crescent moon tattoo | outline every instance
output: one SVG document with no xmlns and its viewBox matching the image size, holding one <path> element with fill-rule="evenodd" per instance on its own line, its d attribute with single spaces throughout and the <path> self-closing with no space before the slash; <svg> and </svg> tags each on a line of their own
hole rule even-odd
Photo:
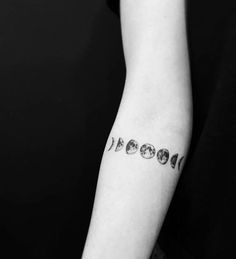
<svg viewBox="0 0 236 259">
<path fill-rule="evenodd" d="M 166 149 L 162 149 L 158 151 L 157 154 L 157 158 L 158 162 L 162 164 L 163 165 L 167 163 L 169 158 L 169 151 Z"/>
<path fill-rule="evenodd" d="M 124 146 L 124 141 L 121 137 L 120 139 L 119 137 L 118 142 L 115 149 L 116 152 L 120 151 Z"/>
<path fill-rule="evenodd" d="M 140 153 L 142 157 L 146 159 L 150 159 L 154 157 L 156 152 L 155 147 L 153 145 L 149 144 L 143 144 L 140 149 Z"/>
<path fill-rule="evenodd" d="M 126 153 L 129 154 L 135 154 L 137 151 L 139 147 L 138 143 L 136 142 L 138 141 L 136 141 L 132 139 L 132 140 L 129 141 L 126 146 Z"/>
<path fill-rule="evenodd" d="M 112 142 L 110 148 L 107 150 L 110 151 L 114 145 L 115 141 L 113 137 L 112 138 Z"/>
<path fill-rule="evenodd" d="M 178 154 L 175 154 L 171 157 L 170 161 L 171 167 L 174 169 L 176 165 L 178 157 Z"/>
<path fill-rule="evenodd" d="M 178 163 L 178 170 L 180 170 L 181 165 L 184 158 L 184 157 L 185 156 L 181 157 Z"/>
</svg>

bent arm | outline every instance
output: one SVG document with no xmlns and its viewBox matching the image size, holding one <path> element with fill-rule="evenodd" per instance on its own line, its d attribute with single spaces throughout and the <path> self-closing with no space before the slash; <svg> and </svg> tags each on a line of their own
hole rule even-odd
<svg viewBox="0 0 236 259">
<path fill-rule="evenodd" d="M 159 232 L 185 161 L 187 156 L 191 136 L 192 124 L 192 104 L 185 18 L 185 5 L 184 0 L 121 0 L 121 18 L 122 34 L 127 73 L 123 95 L 117 115 L 106 144 L 101 162 L 99 176 L 91 221 L 82 259 L 148 259 L 150 255 Z"/>
</svg>

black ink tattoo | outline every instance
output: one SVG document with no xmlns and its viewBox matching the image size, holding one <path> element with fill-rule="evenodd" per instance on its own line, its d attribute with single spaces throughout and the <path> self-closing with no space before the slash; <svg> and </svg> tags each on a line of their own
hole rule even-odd
<svg viewBox="0 0 236 259">
<path fill-rule="evenodd" d="M 177 153 L 174 154 L 170 157 L 170 153 L 168 149 L 164 148 L 160 149 L 161 150 L 156 151 L 156 149 L 152 144 L 146 143 L 140 147 L 140 154 L 143 158 L 148 159 L 149 159 L 153 158 L 156 154 L 157 160 L 160 164 L 164 165 L 168 162 L 170 158 L 170 166 L 174 169 L 175 169 L 177 164 L 178 164 L 178 170 L 180 170 L 184 157 L 183 155 L 178 161 L 179 154 Z M 127 154 L 135 154 L 139 149 L 139 145 L 137 141 L 133 139 L 132 139 L 128 141 L 128 142 L 125 149 Z M 124 147 L 125 146 L 123 138 L 120 137 L 117 142 L 115 149 L 115 152 L 121 151 Z M 114 147 L 115 143 L 115 139 L 113 136 L 111 145 L 108 150 L 109 151 Z"/>
<path fill-rule="evenodd" d="M 182 156 L 179 161 L 178 164 L 178 170 L 180 170 L 182 162 L 184 158 L 184 156 Z"/>
<path fill-rule="evenodd" d="M 107 150 L 110 151 L 114 145 L 115 141 L 113 137 L 112 138 L 112 143 L 109 149 Z"/>
<path fill-rule="evenodd" d="M 131 140 L 127 143 L 126 148 L 126 153 L 129 154 L 135 154 L 137 151 L 139 146 L 137 142 L 138 141 L 132 140 Z"/>
<path fill-rule="evenodd" d="M 117 145 L 115 149 L 116 152 L 120 151 L 123 147 L 124 145 L 124 140 L 121 138 L 119 138 Z"/>
<path fill-rule="evenodd" d="M 178 154 L 175 154 L 171 157 L 170 161 L 171 167 L 174 169 L 176 165 L 178 157 Z"/>
<path fill-rule="evenodd" d="M 155 147 L 153 145 L 149 144 L 145 144 L 143 145 L 142 145 L 140 149 L 140 153 L 143 158 L 150 159 L 154 157 L 156 152 Z"/>
<path fill-rule="evenodd" d="M 169 151 L 166 149 L 162 149 L 158 151 L 157 154 L 157 159 L 159 162 L 159 163 L 163 164 L 163 165 L 167 163 L 169 158 Z"/>
</svg>

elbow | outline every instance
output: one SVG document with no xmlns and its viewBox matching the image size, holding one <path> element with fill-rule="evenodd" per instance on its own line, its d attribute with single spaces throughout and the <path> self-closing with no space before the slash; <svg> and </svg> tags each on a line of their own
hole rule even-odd
<svg viewBox="0 0 236 259">
<path fill-rule="evenodd" d="M 115 128 L 120 129 L 125 129 L 129 128 L 134 131 L 139 132 L 144 132 L 152 135 L 157 133 L 159 135 L 175 135 L 176 137 L 187 138 L 191 137 L 192 132 L 193 120 L 193 115 L 192 102 L 191 98 L 185 98 L 180 101 L 176 98 L 172 98 L 172 100 L 163 102 L 158 101 L 154 102 L 152 101 L 140 104 L 140 102 L 133 103 L 131 102 L 127 102 L 128 104 L 123 103 L 120 107 L 115 121 Z"/>
</svg>

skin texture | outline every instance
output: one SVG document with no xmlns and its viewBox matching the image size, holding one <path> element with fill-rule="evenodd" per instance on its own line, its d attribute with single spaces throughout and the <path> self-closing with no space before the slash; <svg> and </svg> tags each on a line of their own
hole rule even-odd
<svg viewBox="0 0 236 259">
<path fill-rule="evenodd" d="M 121 0 L 121 24 L 123 44 L 127 71 L 123 94 L 114 124 L 113 124 L 105 146 L 100 168 L 92 216 L 82 259 L 148 259 L 153 249 L 177 183 L 184 166 L 190 143 L 192 128 L 192 102 L 185 18 L 185 0 Z M 123 140 L 116 151 L 119 138 Z M 116 142 L 111 145 L 113 138 Z"/>
</svg>

